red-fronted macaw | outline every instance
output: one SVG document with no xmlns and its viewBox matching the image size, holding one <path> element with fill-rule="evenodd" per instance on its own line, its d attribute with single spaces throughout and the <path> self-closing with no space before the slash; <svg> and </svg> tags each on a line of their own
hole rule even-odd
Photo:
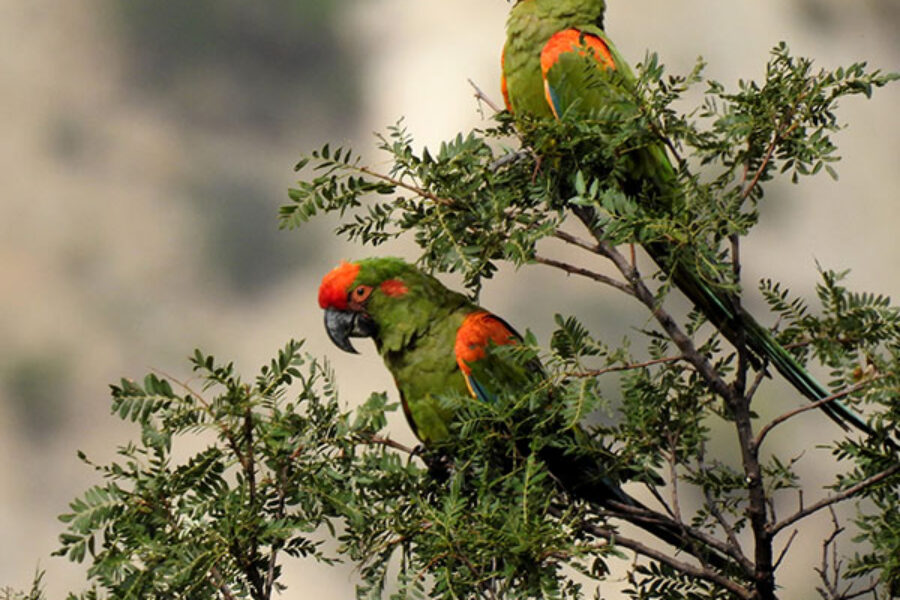
<svg viewBox="0 0 900 600">
<path fill-rule="evenodd" d="M 591 119 L 604 107 L 613 108 L 621 118 L 642 109 L 634 94 L 635 75 L 603 30 L 604 0 L 518 0 L 509 15 L 502 64 L 503 78 L 502 87 L 507 109 L 515 116 L 528 115 L 550 119 Z M 743 308 L 737 295 L 714 285 L 700 274 L 690 260 L 676 260 L 672 246 L 664 241 L 644 244 L 648 253 L 672 281 L 728 340 L 737 345 L 745 345 L 758 360 L 771 364 L 801 393 L 813 402 L 830 397 L 829 392 L 804 369 L 782 345 Z M 674 170 L 662 141 L 624 151 L 628 161 L 623 178 L 618 182 L 622 190 L 651 210 L 677 213 L 684 202 Z M 839 402 L 821 404 L 822 410 L 845 430 L 850 425 L 867 432 L 872 432 L 858 414 Z"/>
<path fill-rule="evenodd" d="M 461 294 L 450 290 L 433 277 L 398 258 L 370 258 L 354 262 L 345 262 L 324 276 L 319 291 L 319 304 L 325 311 L 325 325 L 330 339 L 342 350 L 355 353 L 350 337 L 370 337 L 396 382 L 405 414 L 416 436 L 427 446 L 451 440 L 454 415 L 449 405 L 438 400 L 451 394 L 468 395 L 485 402 L 496 401 L 499 385 L 506 390 L 529 392 L 544 381 L 541 367 L 535 361 L 526 366 L 505 360 L 494 347 L 518 343 L 521 338 L 504 320 L 478 306 Z M 617 485 L 596 459 L 555 451 L 550 446 L 541 456 L 556 479 L 570 493 L 597 505 L 609 507 L 615 504 L 645 508 Z M 675 547 L 691 551 L 697 545 L 688 542 L 680 528 L 670 522 L 631 517 L 632 522 Z M 726 562 L 711 552 L 707 558 L 712 565 L 721 567 Z M 560 435 L 583 435 L 582 430 L 562 431 Z"/>
</svg>

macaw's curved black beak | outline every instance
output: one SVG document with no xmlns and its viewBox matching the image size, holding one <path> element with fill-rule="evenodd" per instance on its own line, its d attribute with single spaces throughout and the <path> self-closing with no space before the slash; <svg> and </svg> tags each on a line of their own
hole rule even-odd
<svg viewBox="0 0 900 600">
<path fill-rule="evenodd" d="M 339 348 L 350 353 L 358 353 L 350 342 L 350 337 L 373 337 L 377 331 L 377 327 L 373 319 L 367 313 L 355 311 L 343 311 L 328 307 L 325 312 L 325 327 L 331 341 Z"/>
</svg>

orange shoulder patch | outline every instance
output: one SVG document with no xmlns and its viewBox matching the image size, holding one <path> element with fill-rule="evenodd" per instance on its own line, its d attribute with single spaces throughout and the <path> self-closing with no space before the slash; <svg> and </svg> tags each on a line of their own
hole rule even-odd
<svg viewBox="0 0 900 600">
<path fill-rule="evenodd" d="M 461 370 L 467 377 L 472 372 L 468 364 L 485 357 L 485 348 L 492 342 L 497 345 L 513 344 L 518 342 L 518 337 L 503 320 L 485 311 L 478 311 L 467 316 L 458 330 L 454 349 L 457 362 Z"/>
<path fill-rule="evenodd" d="M 507 111 L 512 112 L 512 108 L 509 96 L 507 79 L 505 72 L 505 64 L 506 48 L 504 47 L 501 57 L 501 91 Z"/>
<path fill-rule="evenodd" d="M 571 28 L 555 33 L 544 47 L 541 54 L 541 61 L 542 75 L 546 78 L 547 73 L 558 61 L 561 55 L 571 52 L 577 52 L 582 56 L 592 55 L 602 68 L 616 69 L 616 66 L 609 49 L 605 42 L 599 37 L 595 35 L 584 33 L 577 29 Z"/>
<path fill-rule="evenodd" d="M 335 308 L 339 310 L 346 310 L 348 305 L 348 293 L 350 285 L 355 281 L 360 269 L 360 264 L 344 262 L 324 276 L 320 286 L 318 299 L 320 307 L 324 309 Z"/>
</svg>

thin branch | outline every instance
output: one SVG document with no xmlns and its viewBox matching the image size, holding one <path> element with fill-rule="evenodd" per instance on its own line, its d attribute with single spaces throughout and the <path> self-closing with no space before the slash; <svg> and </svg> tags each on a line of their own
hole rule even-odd
<svg viewBox="0 0 900 600">
<path fill-rule="evenodd" d="M 452 206 L 457 203 L 453 200 L 440 197 L 431 192 L 426 189 L 407 183 L 397 178 L 389 176 L 364 166 L 348 166 L 348 168 L 359 172 L 397 187 L 404 189 L 424 198 L 431 200 L 437 204 L 444 206 Z"/>
<path fill-rule="evenodd" d="M 554 233 L 554 237 L 555 237 L 567 243 L 583 249 L 598 255 L 604 255 L 599 245 L 580 238 L 562 230 L 557 229 Z"/>
<path fill-rule="evenodd" d="M 670 356 L 638 363 L 632 363 L 598 369 L 563 373 L 563 377 L 573 377 L 578 378 L 597 377 L 608 373 L 634 370 L 661 364 L 665 364 L 684 360 L 684 356 Z"/>
<path fill-rule="evenodd" d="M 746 200 L 754 189 L 758 184 L 768 164 L 771 160 L 778 143 L 787 135 L 788 135 L 799 126 L 799 122 L 795 122 L 783 132 L 776 132 L 771 140 L 761 163 L 755 172 L 753 177 L 749 184 L 745 187 L 740 196 L 741 200 Z"/>
<path fill-rule="evenodd" d="M 788 551 L 798 534 L 798 530 L 794 529 L 791 534 L 787 542 L 774 563 L 773 568 L 777 570 L 777 569 L 787 554 Z"/>
<path fill-rule="evenodd" d="M 833 529 L 831 533 L 822 543 L 821 562 L 819 567 L 813 569 L 819 576 L 824 586 L 824 590 L 821 588 L 817 588 L 821 595 L 829 600 L 836 600 L 841 597 L 837 589 L 840 578 L 840 561 L 837 560 L 835 539 L 845 530 L 839 522 L 833 507 L 829 507 L 833 525 Z M 834 579 L 829 578 L 829 549 L 832 549 L 832 568 Z"/>
<path fill-rule="evenodd" d="M 361 436 L 361 440 L 366 443 L 369 443 L 375 445 L 380 445 L 399 450 L 407 454 L 413 455 L 416 453 L 416 449 L 397 442 L 388 437 L 384 437 L 375 435 L 369 436 Z"/>
<path fill-rule="evenodd" d="M 630 284 L 634 296 L 648 308 L 656 320 L 682 353 L 683 357 L 694 366 L 713 391 L 727 401 L 731 402 L 734 397 L 733 389 L 722 378 L 707 358 L 700 353 L 689 336 L 683 332 L 671 315 L 660 306 L 654 295 L 646 285 L 637 270 L 633 268 L 621 253 L 606 241 L 598 240 L 597 249 L 599 253 L 610 259 Z"/>
<path fill-rule="evenodd" d="M 248 502 L 251 510 L 257 510 L 257 484 L 253 429 L 253 413 L 249 403 L 245 410 L 244 421 L 244 434 L 246 446 L 246 464 L 242 465 L 245 471 L 245 475 L 248 486 Z M 257 570 L 248 564 L 247 573 L 248 580 L 258 594 L 265 595 L 265 582 L 260 576 Z M 253 534 L 251 538 L 249 557 L 246 558 L 247 562 L 255 561 L 259 550 L 259 535 Z"/>
<path fill-rule="evenodd" d="M 770 527 L 770 531 L 773 536 L 781 530 L 806 517 L 824 508 L 826 508 L 855 496 L 859 492 L 879 483 L 884 480 L 900 472 L 900 462 L 885 470 L 858 483 L 837 494 L 825 498 L 798 511 L 792 515 L 775 524 Z"/>
<path fill-rule="evenodd" d="M 701 486 L 703 491 L 706 502 L 705 506 L 717 521 L 725 533 L 729 544 L 733 547 L 734 551 L 731 555 L 735 557 L 742 565 L 745 569 L 752 570 L 753 566 L 751 562 L 746 558 L 734 528 L 725 518 L 724 514 L 720 511 L 710 490 L 707 486 Z M 701 470 L 705 472 L 707 470 L 705 462 L 705 442 L 700 446 L 700 452 L 698 456 L 698 465 Z"/>
<path fill-rule="evenodd" d="M 568 273 L 582 276 L 613 287 L 631 296 L 635 294 L 628 285 L 605 275 L 598 273 L 560 261 L 554 259 L 546 258 L 536 254 L 534 257 L 534 262 L 562 270 Z"/>
<path fill-rule="evenodd" d="M 712 583 L 731 592 L 740 598 L 748 600 L 754 599 L 754 594 L 748 589 L 738 584 L 730 578 L 704 566 L 698 567 L 686 562 L 680 561 L 660 551 L 650 547 L 636 540 L 622 536 L 610 529 L 589 523 L 583 523 L 582 528 L 589 533 L 609 541 L 613 544 L 627 548 L 638 554 L 657 561 L 692 577 Z"/>
<path fill-rule="evenodd" d="M 723 398 L 731 410 L 738 435 L 743 467 L 747 481 L 747 491 L 749 502 L 747 511 L 755 541 L 754 566 L 755 594 L 761 600 L 775 600 L 775 588 L 771 536 L 766 509 L 766 492 L 754 438 L 749 404 L 743 396 L 737 394 L 735 388 L 726 382 L 707 357 L 699 352 L 690 337 L 685 334 L 669 313 L 662 308 L 654 295 L 647 287 L 637 270 L 602 236 L 602 232 L 592 225 L 588 214 L 576 211 L 576 215 L 588 228 L 597 241 L 597 247 L 601 254 L 612 261 L 631 286 L 636 296 L 650 311 L 659 324 L 685 357 L 696 369 L 713 393 Z"/>
<path fill-rule="evenodd" d="M 216 566 L 212 566 L 210 569 L 210 578 L 215 586 L 222 594 L 225 600 L 236 600 L 236 598 L 231 591 L 225 582 L 220 572 Z"/>
<path fill-rule="evenodd" d="M 285 489 L 287 486 L 287 470 L 294 457 L 291 457 L 283 464 L 278 473 L 278 484 L 277 488 L 278 500 L 278 505 L 275 516 L 277 520 L 283 519 L 286 511 L 286 498 Z M 273 544 L 268 564 L 265 585 L 265 599 L 271 598 L 275 580 L 275 570 L 277 563 L 277 558 L 281 543 Z"/>
<path fill-rule="evenodd" d="M 497 114 L 503 110 L 487 96 L 473 80 L 470 78 L 466 81 L 474 88 L 475 92 L 475 98 L 480 101 L 485 103 L 489 107 Z"/>
<path fill-rule="evenodd" d="M 753 574 L 753 565 L 741 554 L 727 544 L 700 529 L 689 526 L 683 522 L 674 520 L 646 507 L 637 507 L 607 499 L 606 504 L 609 508 L 605 510 L 594 510 L 595 514 L 606 517 L 614 517 L 626 520 L 634 524 L 640 523 L 651 524 L 663 524 L 681 529 L 684 535 L 710 548 L 736 560 L 749 576 Z"/>
<path fill-rule="evenodd" d="M 151 368 L 151 371 L 175 383 L 196 400 L 211 419 L 211 423 L 215 425 L 224 436 L 228 445 L 237 458 L 243 468 L 247 468 L 246 458 L 240 449 L 236 435 L 231 430 L 226 421 L 217 417 L 213 412 L 211 404 L 199 393 L 194 390 L 189 384 L 159 369 Z"/>
<path fill-rule="evenodd" d="M 793 417 L 808 411 L 816 409 L 826 404 L 836 401 L 852 394 L 864 388 L 883 376 L 880 376 L 863 382 L 839 392 L 817 401 L 805 404 L 795 409 L 781 415 L 777 417 L 763 427 L 757 435 L 755 443 L 759 446 L 768 433 L 778 425 L 788 420 Z"/>
<path fill-rule="evenodd" d="M 767 374 L 765 368 L 761 368 L 757 373 L 754 379 L 749 388 L 745 393 L 745 397 L 748 402 L 752 401 L 762 382 L 766 378 Z"/>
<path fill-rule="evenodd" d="M 841 594 L 840 600 L 851 600 L 873 592 L 878 587 L 879 581 L 876 577 L 870 583 L 870 584 L 850 594 L 850 586 Z"/>
<path fill-rule="evenodd" d="M 669 466 L 672 506 L 672 511 L 677 522 L 683 522 L 679 498 L 679 482 L 676 457 L 677 457 L 677 445 L 674 436 L 668 436 L 669 448 L 667 459 Z"/>
</svg>

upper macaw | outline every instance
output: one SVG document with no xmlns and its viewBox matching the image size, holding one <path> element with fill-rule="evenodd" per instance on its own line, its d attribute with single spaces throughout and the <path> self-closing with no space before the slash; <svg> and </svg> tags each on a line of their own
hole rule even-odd
<svg viewBox="0 0 900 600">
<path fill-rule="evenodd" d="M 350 341 L 350 337 L 371 337 L 395 380 L 406 417 L 416 436 L 426 445 L 448 441 L 454 414 L 439 398 L 454 394 L 469 395 L 485 402 L 496 401 L 497 384 L 512 390 L 532 390 L 544 378 L 537 360 L 527 366 L 510 363 L 493 351 L 495 346 L 519 343 L 521 338 L 504 320 L 478 306 L 461 294 L 448 289 L 436 279 L 398 258 L 370 258 L 354 262 L 345 262 L 324 276 L 319 291 L 319 304 L 325 311 L 325 326 L 332 342 L 346 352 L 356 352 Z M 585 456 L 567 455 L 549 448 L 541 456 L 554 476 L 567 491 L 592 503 L 608 507 L 615 503 L 645 509 L 610 478 L 604 466 Z M 687 539 L 679 527 L 669 521 L 631 516 L 629 520 L 673 546 L 693 552 L 696 545 Z M 726 562 L 717 554 L 702 552 L 710 564 L 721 568 Z"/>
<path fill-rule="evenodd" d="M 603 30 L 604 0 L 518 0 L 509 15 L 502 64 L 502 89 L 507 109 L 515 116 L 530 115 L 540 118 L 588 118 L 600 108 L 613 105 L 620 111 L 637 111 L 641 109 L 634 99 L 633 88 L 636 77 Z M 829 392 L 804 369 L 782 345 L 741 306 L 737 295 L 714 285 L 686 260 L 675 260 L 672 247 L 664 242 L 650 242 L 643 247 L 678 287 L 726 338 L 737 345 L 745 344 L 755 357 L 771 364 L 799 391 L 812 402 L 830 397 Z M 683 198 L 679 192 L 675 171 L 661 142 L 627 150 L 628 167 L 620 189 L 654 210 L 676 212 Z M 821 404 L 822 410 L 845 430 L 851 425 L 870 434 L 871 430 L 860 416 L 838 401 Z"/>
</svg>

